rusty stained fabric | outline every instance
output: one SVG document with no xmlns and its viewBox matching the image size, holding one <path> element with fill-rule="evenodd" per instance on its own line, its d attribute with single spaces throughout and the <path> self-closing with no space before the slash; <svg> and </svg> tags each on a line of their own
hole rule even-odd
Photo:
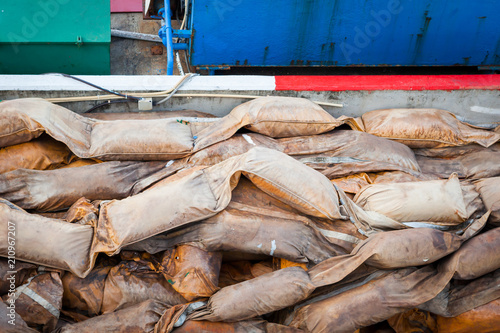
<svg viewBox="0 0 500 333">
<path fill-rule="evenodd" d="M 11 146 L 0 148 L 0 174 L 19 169 L 48 170 L 56 169 L 69 164 L 76 159 L 76 158 L 65 144 L 57 141 L 46 135 L 42 135 L 41 137 L 32 141 Z"/>
<path fill-rule="evenodd" d="M 310 332 L 352 332 L 359 328 L 371 325 L 380 322 L 408 309 L 412 308 L 435 297 L 447 284 L 451 277 L 449 273 L 440 272 L 429 265 L 419 269 L 413 268 L 405 268 L 392 272 L 388 271 L 380 277 L 364 284 L 327 298 L 299 307 L 287 319 L 289 326 L 298 328 Z"/>
<path fill-rule="evenodd" d="M 165 312 L 168 308 L 168 306 L 156 300 L 151 299 L 135 305 L 110 313 L 102 315 L 71 325 L 66 325 L 58 329 L 53 333 L 86 333 L 105 332 L 128 333 L 160 333 L 155 331 L 155 326 Z"/>
<path fill-rule="evenodd" d="M 32 276 L 36 275 L 37 267 L 32 264 L 14 260 L 15 259 L 0 258 L 0 295 L 4 295 L 8 293 L 11 285 L 17 287 L 24 283 L 25 280 Z M 15 273 L 13 274 L 10 265 L 15 265 Z"/>
<path fill-rule="evenodd" d="M 188 301 L 192 301 L 201 298 L 210 296 L 219 290 L 218 283 L 220 270 L 222 261 L 222 254 L 217 252 L 208 252 L 189 245 L 180 245 L 174 249 L 166 251 L 163 255 L 161 272 L 165 278 L 177 292 L 183 296 Z"/>
<path fill-rule="evenodd" d="M 99 164 L 67 169 L 44 171 L 20 169 L 0 175 L 0 197 L 10 201 L 24 209 L 34 209 L 40 211 L 50 211 L 68 208 L 82 197 L 92 200 L 107 200 L 124 198 L 130 195 L 134 186 L 141 178 L 146 177 L 164 168 L 165 162 L 128 162 L 114 161 Z"/>
<path fill-rule="evenodd" d="M 330 258 L 323 261 L 308 271 L 312 282 L 318 287 L 333 284 L 340 281 L 364 263 L 380 269 L 391 269 L 426 265 L 434 262 L 459 249 L 463 242 L 477 234 L 484 226 L 488 216 L 485 215 L 470 226 L 462 236 L 451 233 L 428 228 L 406 229 L 377 233 L 361 243 L 349 254 Z"/>
<path fill-rule="evenodd" d="M 111 269 L 107 276 L 104 287 L 103 299 L 101 309 L 102 314 L 114 312 L 151 299 L 159 301 L 163 304 L 169 305 L 169 306 L 186 303 L 186 301 L 171 285 L 162 274 L 151 270 L 147 262 L 139 261 L 124 261 Z"/>
<path fill-rule="evenodd" d="M 438 109 L 384 109 L 382 110 L 376 110 L 364 113 L 361 118 L 366 132 L 378 136 L 394 140 L 405 144 L 411 148 L 436 148 L 454 146 L 461 146 L 473 143 L 476 143 L 484 147 L 488 147 L 500 140 L 500 134 L 475 127 L 460 121 L 451 113 L 447 111 Z"/>
<path fill-rule="evenodd" d="M 40 332 L 29 327 L 19 314 L 18 315 L 12 307 L 9 308 L 10 304 L 7 304 L 3 302 L 0 302 L 0 331 L 3 333 L 35 333 Z"/>
<path fill-rule="evenodd" d="M 27 325 L 43 332 L 52 332 L 55 328 L 60 315 L 60 311 L 62 307 L 63 288 L 61 279 L 58 273 L 43 273 L 31 278 L 23 285 L 17 288 L 14 295 L 5 295 L 1 298 L 8 304 L 13 301 L 15 302 L 15 310 L 22 318 Z"/>
<path fill-rule="evenodd" d="M 298 333 L 303 331 L 298 329 L 264 321 L 265 320 L 253 319 L 248 320 L 229 323 L 225 322 L 218 322 L 202 321 L 190 320 L 186 322 L 181 326 L 173 330 L 174 333 L 188 333 L 192 332 L 195 333 L 201 332 L 206 333 L 220 333 L 224 332 L 231 333 L 243 332 L 262 333 Z"/>
<path fill-rule="evenodd" d="M 248 261 L 240 261 L 228 262 L 222 263 L 221 268 L 219 275 L 219 280 L 218 284 L 220 288 L 232 285 L 249 280 L 265 274 L 273 272 L 273 262 L 269 260 L 255 263 Z"/>
<path fill-rule="evenodd" d="M 289 267 L 270 273 L 262 275 L 253 279 L 223 288 L 211 297 L 206 305 L 197 310 L 190 315 L 187 319 L 197 320 L 220 321 L 233 322 L 248 319 L 285 308 L 303 300 L 309 296 L 315 288 L 311 282 L 307 273 L 301 267 Z"/>
</svg>

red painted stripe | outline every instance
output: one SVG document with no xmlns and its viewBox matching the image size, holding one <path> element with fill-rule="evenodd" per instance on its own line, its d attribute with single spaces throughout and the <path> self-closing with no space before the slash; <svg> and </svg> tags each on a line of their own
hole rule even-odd
<svg viewBox="0 0 500 333">
<path fill-rule="evenodd" d="M 121 12 L 142 12 L 143 10 L 143 5 L 142 0 L 111 0 L 110 4 L 111 10 L 112 13 Z"/>
<path fill-rule="evenodd" d="M 329 76 L 275 76 L 276 90 L 311 91 L 325 91 L 366 90 L 370 91 L 379 90 L 466 90 L 470 89 L 487 90 L 500 90 L 500 75 L 493 74 L 491 75 L 383 75 Z"/>
</svg>

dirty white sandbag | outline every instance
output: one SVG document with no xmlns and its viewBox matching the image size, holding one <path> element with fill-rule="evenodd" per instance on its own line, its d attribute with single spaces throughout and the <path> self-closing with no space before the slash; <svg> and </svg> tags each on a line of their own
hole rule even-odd
<svg viewBox="0 0 500 333">
<path fill-rule="evenodd" d="M 244 154 L 236 156 L 209 168 L 188 170 L 185 174 L 167 178 L 153 187 L 137 195 L 121 200 L 116 200 L 102 204 L 92 252 L 103 252 L 114 255 L 123 246 L 137 242 L 155 235 L 214 215 L 225 208 L 230 203 L 231 191 L 237 186 L 241 173 L 245 176 L 264 192 L 306 214 L 327 219 L 346 219 L 340 210 L 338 194 L 326 177 L 283 153 L 269 149 L 257 147 Z"/>
<path fill-rule="evenodd" d="M 471 203 L 478 198 L 478 194 L 469 186 L 461 186 L 457 176 L 454 174 L 447 180 L 437 180 L 390 184 L 373 184 L 365 187 L 354 197 L 354 202 L 366 211 L 375 211 L 399 222 L 444 222 L 452 224 L 461 223 L 468 219 L 477 208 L 472 207 Z"/>
<path fill-rule="evenodd" d="M 269 136 L 274 138 L 313 135 L 327 132 L 349 121 L 351 118 L 343 117 L 336 119 L 315 103 L 303 98 L 283 97 L 272 96 L 258 98 L 240 105 L 235 108 L 218 122 L 213 123 L 213 125 L 200 132 L 195 143 L 195 152 L 213 144 L 229 138 L 241 128 L 246 128 L 252 131 Z"/>
<path fill-rule="evenodd" d="M 0 256 L 7 257 L 12 253 L 14 247 L 15 257 L 20 260 L 41 265 L 70 271 L 80 277 L 84 277 L 90 270 L 94 260 L 89 253 L 94 229 L 88 225 L 75 224 L 28 213 L 7 201 L 0 198 L 0 223 L 2 238 L 0 242 Z M 9 244 L 8 236 L 15 237 L 15 244 Z"/>
<path fill-rule="evenodd" d="M 53 138 L 66 144 L 73 153 L 81 158 L 98 158 L 104 160 L 166 160 L 179 158 L 189 155 L 192 149 L 194 140 L 189 122 L 179 122 L 175 119 L 131 120 L 117 120 L 113 121 L 97 120 L 81 116 L 65 108 L 37 98 L 3 101 L 0 105 L 0 147 L 26 142 L 40 135 L 45 132 Z"/>
<path fill-rule="evenodd" d="M 500 140 L 500 134 L 475 127 L 460 121 L 451 113 L 447 111 L 438 109 L 384 109 L 371 111 L 363 114 L 362 121 L 366 132 L 378 136 L 398 141 L 407 145 L 412 148 L 433 148 L 455 146 L 462 146 L 472 143 L 476 143 L 487 148 Z"/>
</svg>

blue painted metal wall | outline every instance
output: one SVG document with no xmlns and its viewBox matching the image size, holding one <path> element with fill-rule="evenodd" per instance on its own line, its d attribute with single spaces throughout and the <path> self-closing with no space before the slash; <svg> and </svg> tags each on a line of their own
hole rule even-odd
<svg viewBox="0 0 500 333">
<path fill-rule="evenodd" d="M 500 65 L 500 0 L 271 0 L 192 0 L 192 18 L 190 23 L 194 31 L 190 61 L 193 66 L 232 66 L 236 65 L 257 66 L 322 66 L 431 65 L 456 65 L 477 66 Z"/>
</svg>

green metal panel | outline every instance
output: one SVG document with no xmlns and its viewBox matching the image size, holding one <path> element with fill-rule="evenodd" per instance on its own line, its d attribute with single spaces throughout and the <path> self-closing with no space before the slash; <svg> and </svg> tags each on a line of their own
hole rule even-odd
<svg viewBox="0 0 500 333">
<path fill-rule="evenodd" d="M 109 47 L 111 38 L 110 33 L 110 1 L 100 0 L 1 0 L 0 5 L 0 73 L 13 74 L 35 74 L 49 72 L 62 72 L 70 74 L 110 74 L 110 63 Z"/>
</svg>

